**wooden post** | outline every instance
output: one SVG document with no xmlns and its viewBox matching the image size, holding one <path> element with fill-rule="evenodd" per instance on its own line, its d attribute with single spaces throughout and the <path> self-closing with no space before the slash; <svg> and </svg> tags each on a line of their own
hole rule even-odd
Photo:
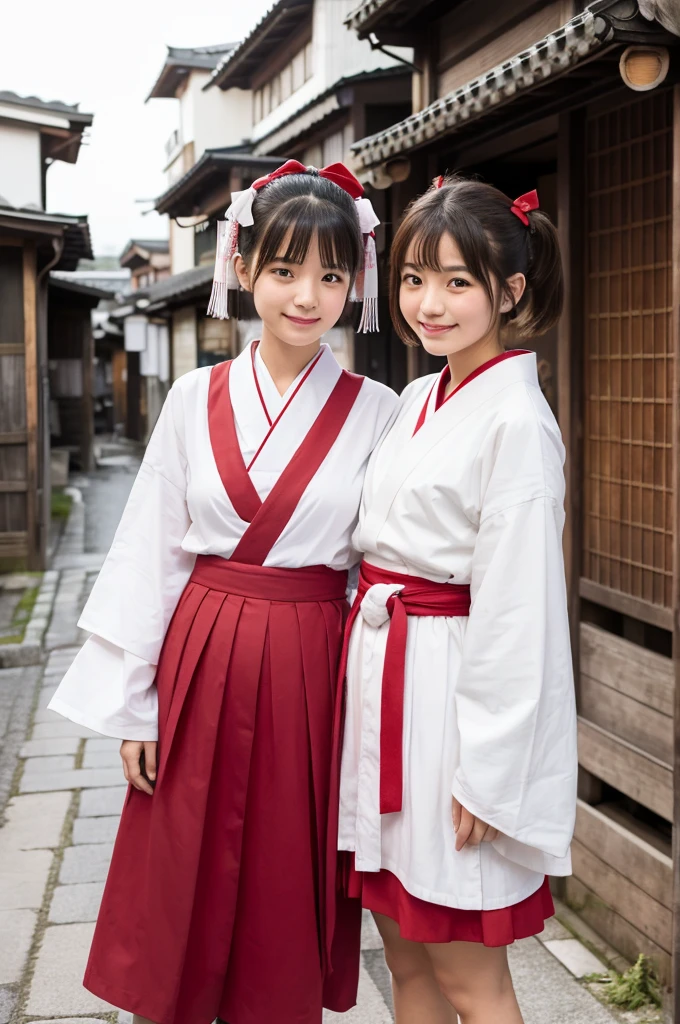
<svg viewBox="0 0 680 1024">
<path fill-rule="evenodd" d="M 36 247 L 27 242 L 23 250 L 23 286 L 26 417 L 27 454 L 26 463 L 26 508 L 28 548 L 28 568 L 32 570 L 42 569 L 38 532 L 39 438 L 39 399 L 37 319 L 37 290 L 36 286 L 37 260 Z"/>
<path fill-rule="evenodd" d="M 671 1006 L 673 1022 L 680 1022 L 680 469 L 679 465 L 680 453 L 680 263 L 677 256 L 680 251 L 680 84 L 674 87 L 673 118 L 672 229 L 672 269 L 671 326 L 674 364 L 673 381 L 673 499 L 674 505 L 673 528 L 673 654 L 675 685 L 674 724 L 674 769 L 673 773 L 674 793 L 673 817 L 673 953 Z"/>
<path fill-rule="evenodd" d="M 579 585 L 581 570 L 582 532 L 582 456 L 584 305 L 585 205 L 585 120 L 583 110 L 560 115 L 558 130 L 558 183 L 557 187 L 558 229 L 565 279 L 565 306 L 558 328 L 557 352 L 558 418 L 566 450 L 566 520 L 564 538 L 564 551 L 574 668 L 578 694 L 580 608 Z"/>
</svg>

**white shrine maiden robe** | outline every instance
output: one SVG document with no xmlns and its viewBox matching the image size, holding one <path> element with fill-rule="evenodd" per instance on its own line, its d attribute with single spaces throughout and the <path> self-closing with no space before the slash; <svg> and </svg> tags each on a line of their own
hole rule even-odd
<svg viewBox="0 0 680 1024">
<path fill-rule="evenodd" d="M 50 709 L 101 734 L 122 739 L 151 740 L 157 739 L 157 697 L 153 679 L 168 625 L 199 554 L 230 557 L 248 526 L 235 512 L 219 475 L 209 437 L 207 404 L 211 367 L 191 371 L 176 381 L 165 402 L 111 548 L 78 624 L 90 634 L 49 704 Z M 360 560 L 352 542 L 368 458 L 394 414 L 399 399 L 389 388 L 365 378 L 360 393 L 331 451 L 305 491 L 291 519 L 267 557 L 263 565 L 294 568 L 319 564 L 346 571 Z M 324 344 L 318 361 L 267 440 L 249 474 L 260 497 L 264 501 L 318 416 L 342 372 L 329 347 Z M 298 387 L 305 370 L 281 397 L 257 351 L 250 345 L 234 360 L 230 375 L 230 392 L 240 448 L 248 466 L 270 431 L 268 418 L 274 421 Z M 257 391 L 258 382 L 267 412 Z"/>
<path fill-rule="evenodd" d="M 557 424 L 538 386 L 535 354 L 526 352 L 490 365 L 435 411 L 436 375 L 414 381 L 403 393 L 397 419 L 370 460 L 355 541 L 367 562 L 385 570 L 471 587 L 470 618 L 412 617 L 408 619 L 403 740 L 404 784 L 402 812 L 379 815 L 381 681 L 388 625 L 372 626 L 358 615 L 349 647 L 346 718 L 342 759 L 339 848 L 354 851 L 357 871 L 392 871 L 409 893 L 426 901 L 462 909 L 492 910 L 516 904 L 538 890 L 546 874 L 570 874 L 570 843 L 574 827 L 577 767 L 574 694 L 561 539 L 564 517 L 563 446 Z M 500 831 L 498 840 L 456 852 L 451 813 L 452 793 L 468 810 Z M 414 437 L 414 428 L 429 393 L 428 416 Z"/>
</svg>

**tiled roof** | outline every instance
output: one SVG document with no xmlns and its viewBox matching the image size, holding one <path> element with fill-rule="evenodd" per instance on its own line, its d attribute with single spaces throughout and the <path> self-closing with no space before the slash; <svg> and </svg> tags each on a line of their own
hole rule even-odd
<svg viewBox="0 0 680 1024">
<path fill-rule="evenodd" d="M 45 101 L 35 96 L 23 97 L 13 92 L 0 90 L 0 103 L 26 107 L 47 112 L 63 114 L 72 122 L 87 126 L 92 123 L 94 115 L 81 112 L 78 104 L 69 105 L 59 101 Z"/>
<path fill-rule="evenodd" d="M 460 124 L 480 117 L 490 110 L 551 77 L 561 75 L 610 41 L 611 31 L 608 22 L 587 10 L 524 51 L 498 65 L 484 74 L 438 99 L 421 111 L 372 136 L 357 141 L 351 149 L 359 168 L 368 168 L 426 143 L 432 139 L 454 131 Z"/>
<path fill-rule="evenodd" d="M 239 45 L 218 64 L 205 88 L 215 85 L 225 88 L 232 86 L 248 88 L 250 75 L 261 67 L 263 59 L 269 57 L 277 45 L 285 40 L 306 17 L 311 15 L 313 0 L 277 0 Z"/>
</svg>

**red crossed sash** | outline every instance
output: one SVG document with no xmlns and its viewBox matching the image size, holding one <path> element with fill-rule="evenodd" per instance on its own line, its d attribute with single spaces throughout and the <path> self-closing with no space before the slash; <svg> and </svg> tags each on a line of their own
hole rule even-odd
<svg viewBox="0 0 680 1024">
<path fill-rule="evenodd" d="M 231 557 L 230 561 L 261 566 L 291 518 L 304 492 L 332 448 L 353 407 L 363 383 L 362 377 L 343 371 L 319 415 L 264 502 L 260 498 L 248 473 L 239 444 L 229 389 L 230 361 L 214 366 L 211 375 L 208 400 L 209 434 L 216 464 L 223 484 L 238 516 L 249 524 Z"/>
</svg>

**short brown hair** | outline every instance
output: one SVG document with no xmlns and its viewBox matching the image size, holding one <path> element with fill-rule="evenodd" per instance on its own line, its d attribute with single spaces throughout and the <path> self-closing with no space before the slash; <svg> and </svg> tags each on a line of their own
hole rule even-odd
<svg viewBox="0 0 680 1024">
<path fill-rule="evenodd" d="M 512 200 L 491 185 L 457 176 L 448 176 L 439 186 L 435 184 L 409 206 L 394 238 L 390 260 L 390 312 L 397 333 L 408 345 L 419 345 L 420 341 L 403 316 L 399 303 L 402 271 L 409 248 L 414 245 L 416 265 L 439 272 L 441 268 L 438 258 L 440 240 L 446 232 L 454 239 L 472 276 L 483 285 L 493 309 L 493 322 L 504 326 L 512 318 L 516 337 L 525 338 L 546 333 L 560 317 L 563 301 L 563 277 L 557 234 L 548 216 L 541 209 L 528 213 L 529 228 L 511 212 Z M 526 291 L 511 313 L 500 314 L 499 309 L 507 278 L 521 272 L 526 278 Z"/>
</svg>

